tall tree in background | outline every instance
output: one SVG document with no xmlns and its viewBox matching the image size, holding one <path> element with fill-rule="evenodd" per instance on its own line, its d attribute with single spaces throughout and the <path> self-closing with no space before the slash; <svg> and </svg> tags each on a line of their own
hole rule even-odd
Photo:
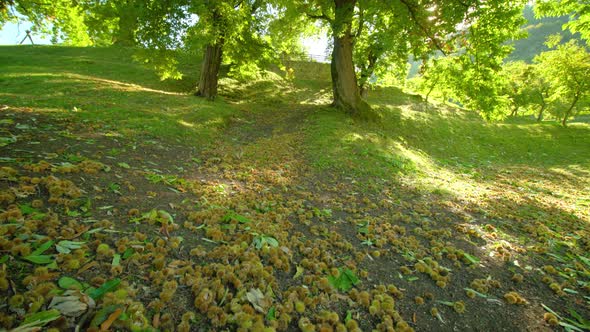
<svg viewBox="0 0 590 332">
<path fill-rule="evenodd" d="M 551 95 L 550 100 L 554 102 L 562 101 L 562 103 L 568 106 L 564 108 L 557 109 L 556 115 L 560 117 L 562 125 L 566 126 L 568 119 L 578 111 L 576 107 L 581 100 L 590 94 L 590 54 L 585 47 L 580 45 L 574 40 L 569 41 L 568 43 L 559 45 L 560 41 L 559 36 L 553 36 L 548 42 L 548 46 L 556 48 L 554 50 L 543 52 L 534 59 L 538 65 L 541 73 L 547 81 L 551 82 Z"/>
<path fill-rule="evenodd" d="M 359 88 L 370 75 L 371 70 L 386 58 L 408 58 L 410 52 L 419 58 L 424 58 L 436 51 L 449 52 L 461 45 L 456 42 L 464 35 L 469 35 L 471 42 L 468 49 L 476 52 L 465 52 L 465 67 L 471 67 L 473 73 L 485 72 L 489 66 L 497 66 L 496 62 L 486 61 L 485 56 L 496 56 L 495 51 L 505 51 L 500 45 L 512 34 L 506 33 L 509 29 L 517 30 L 522 22 L 520 18 L 524 1 L 507 1 L 449 0 L 425 1 L 415 0 L 378 1 L 374 0 L 301 0 L 292 2 L 295 9 L 313 19 L 318 19 L 330 28 L 333 40 L 333 51 L 331 65 L 334 105 L 353 115 L 361 115 L 370 107 L 362 100 Z M 361 72 L 357 79 L 354 59 L 358 61 Z M 476 101 L 478 87 L 468 95 Z M 480 73 L 476 79 L 482 81 L 488 78 Z M 474 106 L 483 106 L 485 102 L 477 102 Z M 469 34 L 458 33 L 469 28 Z M 357 53 L 355 47 L 364 50 Z"/>
<path fill-rule="evenodd" d="M 286 47 L 285 41 L 292 41 L 292 38 L 285 38 L 282 43 L 275 43 L 270 33 L 276 25 L 271 24 L 278 19 L 278 6 L 271 1 L 255 0 L 223 0 L 219 1 L 209 0 L 192 1 L 188 0 L 171 0 L 164 2 L 152 0 L 147 6 L 145 15 L 140 18 L 140 27 L 138 31 L 138 39 L 144 45 L 159 52 L 174 49 L 200 49 L 203 53 L 202 67 L 196 95 L 213 100 L 217 95 L 220 68 L 224 61 L 233 63 L 235 68 L 245 68 L 241 65 L 270 61 L 272 57 L 279 53 L 281 47 Z"/>
<path fill-rule="evenodd" d="M 526 108 L 533 103 L 532 100 L 536 95 L 534 88 L 530 83 L 532 80 L 533 70 L 533 66 L 527 64 L 523 61 L 517 61 L 513 62 L 504 63 L 501 74 L 503 77 L 503 83 L 502 93 L 508 96 L 510 103 L 510 116 L 514 117 L 518 116 L 519 109 Z"/>
<path fill-rule="evenodd" d="M 112 44 L 120 46 L 134 46 L 137 44 L 135 34 L 138 28 L 139 21 L 139 17 L 144 9 L 144 2 L 140 0 L 122 0 L 116 1 L 94 0 L 78 0 L 78 6 L 82 7 L 85 14 L 85 22 L 88 27 L 88 31 L 95 44 Z"/>
</svg>

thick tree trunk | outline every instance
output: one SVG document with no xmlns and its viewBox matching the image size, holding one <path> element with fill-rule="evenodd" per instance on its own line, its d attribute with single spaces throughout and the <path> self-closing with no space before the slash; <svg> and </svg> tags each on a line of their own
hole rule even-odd
<svg viewBox="0 0 590 332">
<path fill-rule="evenodd" d="M 135 6 L 133 1 L 128 1 L 124 2 L 121 2 L 118 7 L 119 17 L 117 29 L 113 39 L 113 44 L 120 46 L 132 46 L 136 45 L 135 38 L 135 32 L 138 27 L 137 6 Z"/>
<path fill-rule="evenodd" d="M 370 110 L 369 105 L 361 99 L 356 77 L 352 56 L 354 38 L 351 33 L 351 28 L 356 0 L 334 0 L 335 4 L 335 19 L 332 27 L 334 39 L 334 47 L 332 57 L 331 69 L 332 73 L 334 100 L 333 105 L 352 115 L 363 117 L 365 112 Z"/>
<path fill-rule="evenodd" d="M 538 113 L 536 121 L 538 122 L 542 122 L 543 118 L 544 111 L 546 107 L 544 103 Z"/>
<path fill-rule="evenodd" d="M 222 53 L 223 41 L 218 41 L 217 43 L 208 45 L 207 46 L 204 52 L 203 63 L 196 95 L 212 100 L 217 96 L 219 72 L 222 60 Z"/>
<path fill-rule="evenodd" d="M 118 30 L 114 38 L 114 45 L 123 46 L 135 46 L 135 31 L 137 28 L 137 22 L 136 18 L 131 18 L 129 19 L 134 21 L 124 22 L 120 21 Z"/>
<path fill-rule="evenodd" d="M 574 99 L 565 114 L 561 122 L 564 127 L 567 125 L 567 121 L 572 111 L 579 99 L 579 95 L 577 94 L 575 94 Z"/>
</svg>

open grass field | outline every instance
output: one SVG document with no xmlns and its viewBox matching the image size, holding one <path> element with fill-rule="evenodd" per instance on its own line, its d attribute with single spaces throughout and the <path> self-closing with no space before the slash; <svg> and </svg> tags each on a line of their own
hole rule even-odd
<svg viewBox="0 0 590 332">
<path fill-rule="evenodd" d="M 573 122 L 567 129 L 552 123 L 485 123 L 474 113 L 444 105 L 424 103 L 420 98 L 388 86 L 371 92 L 368 101 L 384 116 L 379 123 L 357 122 L 329 107 L 331 89 L 329 68 L 320 64 L 294 63 L 295 79 L 288 81 L 272 71 L 246 82 L 223 78 L 220 98 L 211 103 L 191 95 L 199 60 L 187 58 L 182 68 L 191 75 L 180 81 L 161 81 L 150 67 L 132 61 L 133 51 L 114 48 L 0 47 L 0 327 L 8 330 L 181 331 L 590 331 L 590 124 Z"/>
</svg>

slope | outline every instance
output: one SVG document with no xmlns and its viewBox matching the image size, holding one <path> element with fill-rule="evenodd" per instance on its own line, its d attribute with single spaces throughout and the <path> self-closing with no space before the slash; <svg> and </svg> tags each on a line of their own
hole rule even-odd
<svg viewBox="0 0 590 332">
<path fill-rule="evenodd" d="M 1 324 L 6 328 L 31 324 L 57 328 L 196 330 L 349 330 L 452 331 L 456 330 L 549 331 L 558 323 L 584 325 L 589 315 L 589 205 L 588 188 L 590 127 L 579 123 L 566 129 L 552 124 L 489 124 L 470 113 L 440 105 L 426 104 L 392 87 L 372 91 L 370 102 L 384 114 L 382 123 L 358 123 L 329 108 L 329 72 L 321 64 L 295 64 L 295 80 L 286 81 L 273 71 L 247 81 L 223 79 L 222 100 L 212 103 L 192 97 L 170 82 L 157 82 L 152 71 L 127 60 L 131 52 L 117 49 L 2 48 L 0 74 L 1 134 L 1 286 Z"/>
</svg>

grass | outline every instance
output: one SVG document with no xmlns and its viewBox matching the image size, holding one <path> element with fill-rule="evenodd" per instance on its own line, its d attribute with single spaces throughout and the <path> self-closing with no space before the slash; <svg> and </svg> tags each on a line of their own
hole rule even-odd
<svg viewBox="0 0 590 332">
<path fill-rule="evenodd" d="M 8 106 L 0 113 L 0 299 L 0 326 L 11 328 L 36 319 L 56 329 L 65 329 L 53 297 L 82 310 L 87 296 L 96 300 L 96 314 L 69 319 L 74 324 L 95 329 L 190 330 L 198 327 L 214 330 L 373 330 L 427 331 L 476 330 L 546 330 L 557 324 L 584 326 L 590 311 L 590 195 L 590 125 L 576 122 L 567 127 L 527 120 L 488 124 L 471 112 L 442 105 L 433 105 L 391 86 L 370 91 L 369 102 L 384 115 L 380 123 L 358 122 L 329 107 L 331 89 L 328 65 L 293 63 L 294 77 L 286 80 L 283 73 L 269 71 L 247 81 L 222 78 L 222 97 L 212 103 L 190 95 L 197 69 L 192 58 L 183 58 L 180 69 L 189 74 L 183 81 L 160 81 L 153 65 L 132 61 L 133 51 L 119 48 L 1 47 L 0 52 L 0 105 Z M 63 296 L 71 286 L 84 291 L 72 297 Z"/>
<path fill-rule="evenodd" d="M 131 135 L 146 135 L 171 139 L 181 139 L 194 145 L 207 144 L 234 110 L 223 103 L 211 103 L 191 96 L 191 87 L 188 82 L 197 75 L 194 67 L 186 66 L 182 69 L 194 75 L 181 82 L 169 81 L 160 81 L 156 72 L 148 65 L 141 64 L 132 60 L 134 54 L 133 50 L 114 48 L 94 48 L 90 49 L 66 47 L 36 46 L 32 47 L 1 47 L 0 60 L 4 65 L 0 69 L 0 84 L 2 88 L 0 95 L 0 103 L 16 107 L 40 109 L 61 116 L 73 117 L 82 122 L 100 123 L 115 132 L 121 132 Z"/>
</svg>

